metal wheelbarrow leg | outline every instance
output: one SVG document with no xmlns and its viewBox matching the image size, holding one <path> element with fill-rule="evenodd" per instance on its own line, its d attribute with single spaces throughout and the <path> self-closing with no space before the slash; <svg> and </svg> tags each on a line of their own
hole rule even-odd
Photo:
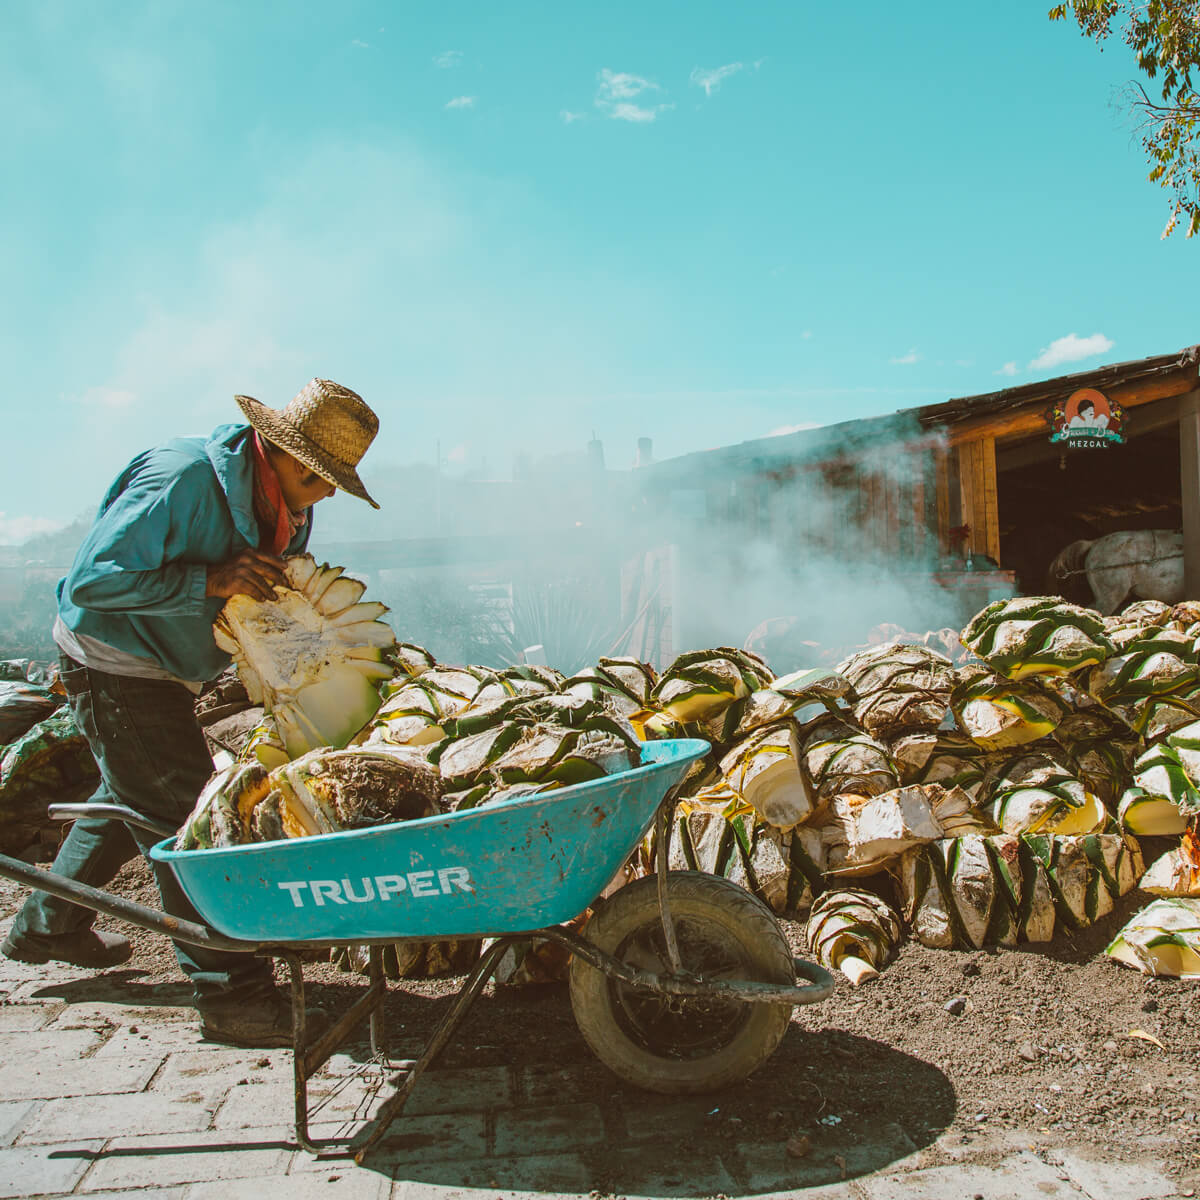
<svg viewBox="0 0 1200 1200">
<path fill-rule="evenodd" d="M 815 965 L 793 961 L 773 913 L 743 889 L 713 876 L 668 870 L 674 785 L 708 744 L 687 740 L 647 744 L 642 767 L 488 810 L 458 812 L 385 827 L 196 853 L 175 851 L 169 839 L 151 850 L 153 860 L 170 864 L 201 920 L 183 920 L 0 855 L 0 874 L 184 943 L 281 958 L 289 970 L 293 1008 L 293 1063 L 296 1142 L 317 1156 L 353 1154 L 360 1163 L 403 1111 L 420 1078 L 441 1053 L 511 945 L 531 937 L 557 942 L 571 952 L 571 999 L 581 1031 L 598 1056 L 626 1081 L 655 1091 L 697 1091 L 741 1078 L 772 1052 L 795 1006 L 825 1000 L 832 988 L 832 977 Z M 383 1052 L 385 981 L 381 948 L 389 943 L 436 940 L 449 937 L 494 938 L 440 1018 L 419 1058 L 411 1064 L 389 1062 Z M 351 1136 L 317 1145 L 311 1138 L 308 1081 L 366 1019 L 370 1025 L 372 1053 L 388 1072 L 407 1065 L 406 1075 Z M 301 951 L 364 943 L 370 950 L 367 991 L 309 1045 Z M 657 878 L 636 880 L 600 903 L 594 899 L 658 817 Z M 633 1064 L 608 1052 L 645 1014 L 655 1023 L 664 1015 L 670 1036 Z M 530 891 L 527 873 L 512 870 L 519 848 L 543 843 L 546 887 Z M 57 806 L 57 815 L 114 818 L 164 832 L 118 806 Z M 744 1014 L 771 1012 L 768 1036 L 741 1037 Z M 596 913 L 582 937 L 564 924 L 591 904 Z M 681 1060 L 696 1069 L 663 1088 L 659 1075 Z M 734 1039 L 755 1041 L 756 1063 L 729 1048 Z M 507 858 L 490 852 L 496 844 L 515 848 Z M 211 920 L 234 937 L 200 922 Z M 469 856 L 470 845 L 489 851 Z M 699 1017 L 700 1037 L 689 1028 Z"/>
</svg>

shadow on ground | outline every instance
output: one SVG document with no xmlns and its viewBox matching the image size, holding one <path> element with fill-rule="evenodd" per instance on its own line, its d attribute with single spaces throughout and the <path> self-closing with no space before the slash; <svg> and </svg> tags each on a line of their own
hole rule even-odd
<svg viewBox="0 0 1200 1200">
<path fill-rule="evenodd" d="M 623 1083 L 591 1054 L 575 1026 L 564 986 L 484 994 L 427 1078 L 437 1102 L 419 1103 L 421 1090 L 360 1169 L 344 1159 L 321 1162 L 298 1157 L 292 1171 L 336 1175 L 359 1169 L 418 1184 L 528 1191 L 675 1197 L 722 1194 L 736 1196 L 821 1186 L 884 1169 L 934 1141 L 955 1119 L 956 1099 L 950 1081 L 933 1065 L 869 1038 L 793 1023 L 773 1057 L 746 1082 L 705 1096 L 675 1097 L 644 1092 Z M 40 994 L 77 1003 L 107 1001 L 138 1007 L 187 1003 L 186 986 L 149 985 L 127 970 L 45 987 Z M 416 1057 L 454 987 L 431 993 L 396 987 L 388 997 L 389 1048 L 393 1058 Z M 142 1144 L 140 1155 L 233 1154 L 284 1146 L 247 1129 L 243 1138 L 233 1130 L 218 1139 L 174 1137 L 160 1149 Z M 361 991 L 350 982 L 317 984 L 310 996 L 333 1012 L 345 1009 Z M 480 1075 L 488 1072 L 506 1082 L 498 1087 L 479 1087 Z M 355 1060 L 370 1058 L 365 1041 L 347 1047 Z M 134 1150 L 78 1151 L 102 1159 Z"/>
<path fill-rule="evenodd" d="M 622 1083 L 579 1044 L 537 1041 L 541 1061 L 526 1068 L 516 1104 L 487 1116 L 486 1154 L 472 1159 L 450 1145 L 460 1131 L 448 1115 L 400 1117 L 365 1165 L 398 1179 L 443 1186 L 647 1196 L 745 1195 L 822 1186 L 887 1168 L 937 1139 L 953 1121 L 957 1105 L 951 1082 L 936 1067 L 876 1041 L 836 1031 L 805 1031 L 794 1023 L 774 1057 L 742 1085 L 701 1096 L 673 1097 L 644 1092 Z"/>
<path fill-rule="evenodd" d="M 36 999 L 60 999 L 69 1004 L 100 1003 L 111 1003 L 138 1008 L 173 1007 L 187 1007 L 191 1004 L 192 988 L 187 982 L 163 983 L 147 976 L 147 972 L 134 968 L 85 975 L 75 979 L 47 984 L 31 994 Z"/>
</svg>

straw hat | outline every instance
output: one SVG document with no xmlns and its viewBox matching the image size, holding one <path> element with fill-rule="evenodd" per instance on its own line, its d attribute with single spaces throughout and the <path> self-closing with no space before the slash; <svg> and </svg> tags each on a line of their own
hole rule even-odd
<svg viewBox="0 0 1200 1200">
<path fill-rule="evenodd" d="M 358 394 L 332 381 L 314 378 L 281 410 L 272 409 L 247 396 L 238 395 L 234 398 L 250 423 L 262 436 L 292 456 L 329 483 L 380 508 L 367 492 L 355 468 L 378 431 L 378 418 Z"/>
</svg>

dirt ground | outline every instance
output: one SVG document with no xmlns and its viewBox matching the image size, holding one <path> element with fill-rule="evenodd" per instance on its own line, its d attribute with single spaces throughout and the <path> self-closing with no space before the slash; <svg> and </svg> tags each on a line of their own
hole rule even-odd
<svg viewBox="0 0 1200 1200">
<path fill-rule="evenodd" d="M 796 1012 L 779 1050 L 748 1082 L 710 1097 L 724 1130 L 778 1131 L 782 1139 L 799 1132 L 869 1137 L 889 1122 L 899 1124 L 917 1146 L 926 1146 L 948 1130 L 953 1137 L 1015 1129 L 1052 1145 L 1090 1146 L 1116 1161 L 1156 1149 L 1165 1168 L 1192 1181 L 1200 1170 L 1200 1013 L 1194 983 L 1148 979 L 1101 956 L 1102 947 L 1146 898 L 1134 892 L 1107 919 L 1081 934 L 1039 948 L 961 953 L 929 950 L 909 941 L 881 977 L 857 990 L 841 979 L 831 1000 Z M 488 988 L 441 1062 L 447 1066 L 593 1064 L 597 1090 L 644 1104 L 645 1095 L 615 1079 L 591 1054 L 575 1027 L 565 983 L 519 988 Z M 389 995 L 388 1018 L 392 1054 L 415 1058 L 457 980 L 397 982 Z M 305 969 L 314 1002 L 335 1013 L 351 1003 L 363 981 L 322 961 L 311 961 Z M 142 982 L 183 980 L 166 940 L 135 929 L 132 969 Z M 112 890 L 154 906 L 157 893 L 145 865 L 135 860 L 119 876 Z M 802 923 L 781 922 L 796 953 L 804 953 Z"/>
</svg>

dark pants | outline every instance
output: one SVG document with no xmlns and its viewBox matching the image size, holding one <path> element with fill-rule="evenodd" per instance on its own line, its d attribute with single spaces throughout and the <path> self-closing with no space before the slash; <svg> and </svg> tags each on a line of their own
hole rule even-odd
<svg viewBox="0 0 1200 1200">
<path fill-rule="evenodd" d="M 112 675 L 90 669 L 63 655 L 60 672 L 75 723 L 87 739 L 100 771 L 101 783 L 88 802 L 121 804 L 144 816 L 180 827 L 212 772 L 212 760 L 193 708 L 194 696 L 179 683 Z M 102 889 L 126 863 L 160 839 L 112 820 L 83 819 L 75 821 L 54 862 L 54 872 Z M 273 985 L 270 962 L 252 955 L 223 952 L 175 943 L 179 965 L 192 982 L 196 1007 L 235 1004 L 262 997 Z M 96 912 L 38 891 L 28 899 L 15 920 L 11 936 L 19 943 L 25 934 L 56 935 L 89 928 Z M 200 921 L 169 866 L 151 861 L 165 912 L 186 919 Z"/>
</svg>

